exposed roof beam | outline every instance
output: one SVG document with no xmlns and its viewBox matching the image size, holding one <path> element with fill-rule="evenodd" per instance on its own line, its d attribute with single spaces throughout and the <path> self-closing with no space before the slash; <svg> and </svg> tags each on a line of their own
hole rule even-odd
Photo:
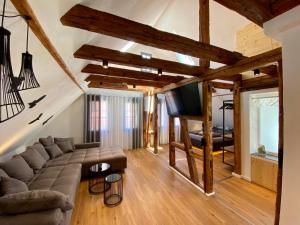
<svg viewBox="0 0 300 225">
<path fill-rule="evenodd" d="M 215 1 L 228 8 L 238 13 L 260 26 L 262 26 L 264 22 L 265 22 L 273 18 L 274 16 L 271 11 L 271 8 L 264 4 L 260 1 L 256 0 L 215 0 Z"/>
<path fill-rule="evenodd" d="M 278 77 L 271 76 L 267 75 L 263 76 L 261 76 L 249 79 L 243 80 L 241 83 L 241 90 L 242 92 L 249 91 L 258 90 L 262 89 L 273 88 L 278 87 Z"/>
<path fill-rule="evenodd" d="M 210 35 L 209 20 L 210 22 L 209 13 L 209 0 L 199 0 L 199 41 L 204 43 L 206 44 L 210 44 Z M 207 59 L 200 58 L 199 61 L 200 66 L 208 68 L 210 67 L 210 61 Z"/>
<path fill-rule="evenodd" d="M 211 79 L 209 80 L 217 79 L 221 79 L 224 77 L 229 76 L 233 74 L 237 74 L 255 69 L 261 66 L 263 66 L 269 63 L 276 62 L 282 58 L 282 52 L 281 48 L 279 48 L 272 50 L 252 57 L 246 58 L 245 58 L 241 60 L 235 64 L 230 66 L 225 66 L 207 73 L 200 78 L 204 79 Z"/>
<path fill-rule="evenodd" d="M 125 69 L 117 68 L 110 67 L 106 69 L 101 66 L 93 64 L 89 64 L 84 68 L 83 68 L 81 72 L 85 73 L 94 74 L 99 74 L 111 76 L 116 77 L 130 78 L 156 81 L 168 83 L 175 83 L 179 81 L 184 79 L 184 77 L 178 76 L 174 76 L 164 75 L 158 76 L 158 74 L 144 72 Z"/>
<path fill-rule="evenodd" d="M 89 45 L 83 45 L 74 53 L 74 57 L 77 58 L 97 61 L 102 60 L 106 60 L 112 63 L 119 65 L 123 65 L 136 67 L 140 68 L 145 67 L 160 69 L 164 72 L 189 75 L 194 76 L 198 76 L 208 71 L 209 69 L 198 66 L 192 66 L 180 63 L 156 58 L 146 59 L 142 58 L 141 55 L 134 54 L 130 53 L 123 53 L 119 51 L 100 47 Z"/>
<path fill-rule="evenodd" d="M 205 58 L 217 62 L 228 64 L 232 64 L 236 62 L 241 58 L 241 54 L 233 52 L 211 45 L 199 42 L 188 38 L 158 30 L 152 27 L 104 12 L 100 11 L 81 5 L 75 5 L 60 19 L 63 25 L 74 27 L 122 39 L 166 50 L 177 52 L 199 58 Z"/>
<path fill-rule="evenodd" d="M 185 79 L 175 84 L 170 84 L 165 86 L 165 87 L 155 90 L 155 93 L 162 93 L 175 88 L 191 83 L 196 82 L 200 82 L 205 80 L 226 79 L 224 78 L 234 76 L 231 74 L 237 74 L 248 71 L 252 70 L 270 63 L 279 61 L 282 57 L 282 53 L 281 48 L 277 48 L 277 49 L 272 50 L 258 55 L 241 60 L 235 64 L 231 66 L 225 66 L 208 73 L 202 76 Z M 274 79 L 274 76 L 270 76 L 273 77 Z"/>
<path fill-rule="evenodd" d="M 117 84 L 117 83 L 121 84 L 134 85 L 143 86 L 156 87 L 160 88 L 166 85 L 167 83 L 156 81 L 141 80 L 126 78 L 115 77 L 96 75 L 91 75 L 85 79 L 87 80 L 85 81 L 92 82 L 97 82 L 112 83 Z"/>
<path fill-rule="evenodd" d="M 90 88 L 101 88 L 112 89 L 123 90 L 127 90 L 128 88 L 129 87 L 125 84 L 117 84 L 102 82 L 100 85 L 100 82 L 93 82 L 93 81 L 88 84 L 89 89 Z"/>
<path fill-rule="evenodd" d="M 31 18 L 28 22 L 31 29 L 36 36 L 52 56 L 54 59 L 63 70 L 70 79 L 83 91 L 84 91 L 69 68 L 68 67 L 52 43 L 43 29 L 27 0 L 19 1 L 21 0 L 11 0 L 14 6 L 18 11 L 21 15 L 25 15 L 30 17 Z"/>
<path fill-rule="evenodd" d="M 214 81 L 212 82 L 211 82 L 213 87 L 219 89 L 226 89 L 233 90 L 234 86 L 233 84 L 220 82 Z"/>
<path fill-rule="evenodd" d="M 298 0 L 275 0 L 272 4 L 271 6 L 273 14 L 276 16 L 281 14 L 299 5 L 300 5 L 300 1 Z"/>
</svg>

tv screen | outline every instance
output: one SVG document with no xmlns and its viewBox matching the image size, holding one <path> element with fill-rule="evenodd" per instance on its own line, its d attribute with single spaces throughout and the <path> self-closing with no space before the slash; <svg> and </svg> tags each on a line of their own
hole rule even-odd
<svg viewBox="0 0 300 225">
<path fill-rule="evenodd" d="M 202 83 L 193 83 L 180 87 L 179 87 L 165 93 L 168 114 L 175 117 L 182 116 L 201 116 L 202 114 Z"/>
</svg>

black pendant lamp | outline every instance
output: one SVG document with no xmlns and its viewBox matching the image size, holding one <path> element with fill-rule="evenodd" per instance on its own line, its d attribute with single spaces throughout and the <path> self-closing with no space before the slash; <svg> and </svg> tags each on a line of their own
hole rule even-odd
<svg viewBox="0 0 300 225">
<path fill-rule="evenodd" d="M 13 74 L 11 63 L 10 52 L 10 32 L 3 27 L 6 2 L 6 0 L 4 0 L 2 16 L 2 21 L 0 29 L 0 123 L 1 123 L 10 119 L 22 112 L 24 110 L 25 106 L 21 97 L 18 91 Z"/>
<path fill-rule="evenodd" d="M 19 91 L 31 89 L 40 87 L 40 86 L 34 74 L 32 64 L 32 56 L 28 51 L 28 42 L 29 26 L 29 22 L 30 18 L 29 17 L 25 17 L 25 19 L 27 23 L 27 29 L 26 48 L 26 52 L 24 53 L 22 53 L 22 59 L 21 70 L 18 78 L 20 82 L 19 81 L 18 89 Z"/>
</svg>

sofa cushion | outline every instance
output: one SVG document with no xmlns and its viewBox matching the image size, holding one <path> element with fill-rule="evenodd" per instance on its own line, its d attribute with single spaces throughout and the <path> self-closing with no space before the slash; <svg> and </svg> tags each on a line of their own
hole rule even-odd
<svg viewBox="0 0 300 225">
<path fill-rule="evenodd" d="M 64 223 L 65 221 L 65 214 L 67 214 L 72 211 L 69 211 L 65 213 L 62 212 L 61 209 L 52 209 L 50 210 L 42 211 L 30 213 L 13 215 L 1 215 L 0 218 L 0 224 L 3 225 L 65 225 L 68 223 Z"/>
<path fill-rule="evenodd" d="M 1 178 L 4 177 L 9 177 L 7 173 L 2 169 L 0 167 L 0 180 L 1 182 Z"/>
<path fill-rule="evenodd" d="M 28 186 L 29 190 L 49 190 L 58 191 L 68 196 L 71 202 L 74 203 L 76 192 L 80 182 L 81 176 L 81 164 L 72 164 L 68 165 L 44 168 L 43 167 Z"/>
<path fill-rule="evenodd" d="M 14 178 L 6 177 L 2 177 L 1 180 L 0 192 L 1 196 L 3 195 L 7 195 L 21 192 L 28 191 L 28 189 L 27 185 L 23 182 Z"/>
<path fill-rule="evenodd" d="M 46 163 L 46 160 L 42 157 L 40 153 L 38 153 L 35 149 L 31 148 L 28 148 L 26 151 L 20 154 L 32 169 L 36 172 L 42 168 Z"/>
<path fill-rule="evenodd" d="M 32 148 L 39 152 L 41 155 L 46 161 L 50 160 L 50 156 L 49 155 L 42 144 L 37 142 L 35 143 L 31 146 L 30 146 L 26 148 Z"/>
<path fill-rule="evenodd" d="M 74 142 L 73 138 L 54 138 L 54 141 L 64 153 L 66 153 L 74 151 L 75 147 L 74 146 Z"/>
<path fill-rule="evenodd" d="M 13 157 L 12 159 L 3 163 L 0 163 L 0 168 L 1 168 L 11 177 L 15 178 L 24 182 L 27 183 L 33 178 L 34 174 L 34 172 L 33 171 L 22 157 L 18 155 L 18 156 Z"/>
<path fill-rule="evenodd" d="M 50 156 L 51 159 L 57 158 L 58 157 L 62 155 L 63 155 L 63 153 L 60 148 L 59 148 L 57 144 L 55 144 L 51 145 L 45 146 L 45 148 Z"/>
<path fill-rule="evenodd" d="M 34 191 L 29 191 L 18 193 L 6 195 L 0 198 L 0 213 L 5 214 L 14 214 L 27 213 L 46 210 L 59 208 L 63 211 L 72 210 L 73 206 L 70 202 L 67 196 L 62 193 L 56 191 L 42 190 L 36 190 Z"/>
<path fill-rule="evenodd" d="M 49 146 L 55 144 L 54 141 L 53 137 L 51 136 L 46 137 L 48 138 L 39 138 L 39 142 L 44 146 Z"/>
<path fill-rule="evenodd" d="M 111 170 L 121 170 L 127 167 L 127 159 L 123 151 L 120 147 L 105 147 L 99 148 L 93 148 L 76 150 L 71 153 L 67 153 L 55 159 L 51 160 L 47 162 L 47 167 L 58 166 L 70 164 L 75 163 L 82 163 L 82 176 L 87 177 L 90 166 L 96 163 L 105 162 L 111 164 Z"/>
</svg>

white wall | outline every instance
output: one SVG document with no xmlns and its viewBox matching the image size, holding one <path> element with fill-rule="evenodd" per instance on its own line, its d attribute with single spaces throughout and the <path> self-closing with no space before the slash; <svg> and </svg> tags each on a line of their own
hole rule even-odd
<svg viewBox="0 0 300 225">
<path fill-rule="evenodd" d="M 83 137 L 84 129 L 84 95 L 82 95 L 78 98 L 66 109 L 53 120 L 36 136 L 32 139 L 31 143 L 36 141 L 41 137 L 53 136 L 54 137 L 74 137 L 74 142 L 77 143 L 82 143 L 84 139 Z"/>
<path fill-rule="evenodd" d="M 253 139 L 254 135 L 253 136 L 252 132 L 257 132 L 257 127 L 254 127 L 258 124 L 257 123 L 253 124 L 250 124 L 250 113 L 251 115 L 250 99 L 251 95 L 255 95 L 261 93 L 265 93 L 278 91 L 279 90 L 276 88 L 268 89 L 255 91 L 245 92 L 241 93 L 241 134 L 242 132 L 241 141 L 241 149 L 242 165 L 242 169 L 241 173 L 242 177 L 248 180 L 251 180 L 251 153 L 255 152 L 256 150 L 253 146 L 251 140 L 251 136 Z"/>
<path fill-rule="evenodd" d="M 282 192 L 281 205 L 280 224 L 285 225 L 296 225 L 300 224 L 300 215 L 299 211 L 300 207 L 300 178 L 299 174 L 300 168 L 300 149 L 299 151 L 300 141 L 299 135 L 300 133 L 300 122 L 299 118 L 300 112 L 300 106 L 299 101 L 300 93 L 299 89 L 300 85 L 300 65 L 299 60 L 300 46 L 299 42 L 300 38 L 300 6 L 299 6 L 283 14 L 264 24 L 265 32 L 272 37 L 282 42 L 283 56 L 283 90 L 284 120 L 284 147 L 283 170 Z"/>
</svg>

